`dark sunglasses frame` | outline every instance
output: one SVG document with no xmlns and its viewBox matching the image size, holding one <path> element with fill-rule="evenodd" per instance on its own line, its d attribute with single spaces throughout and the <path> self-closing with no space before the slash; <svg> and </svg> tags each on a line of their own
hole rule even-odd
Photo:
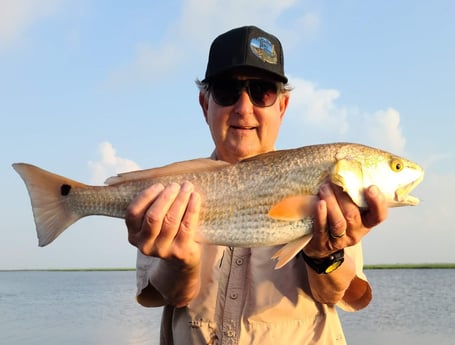
<svg viewBox="0 0 455 345">
<path fill-rule="evenodd" d="M 264 79 L 247 79 L 243 80 L 237 79 L 219 79 L 211 82 L 209 88 L 215 102 L 216 103 L 221 106 L 230 106 L 236 103 L 239 99 L 243 90 L 246 90 L 252 104 L 259 107 L 268 107 L 273 105 L 277 100 L 280 89 L 278 82 Z"/>
</svg>

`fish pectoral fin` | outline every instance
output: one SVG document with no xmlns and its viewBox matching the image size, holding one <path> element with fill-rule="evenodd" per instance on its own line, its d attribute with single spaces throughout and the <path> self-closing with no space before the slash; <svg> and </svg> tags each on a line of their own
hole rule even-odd
<svg viewBox="0 0 455 345">
<path fill-rule="evenodd" d="M 276 204 L 269 210 L 268 215 L 273 219 L 289 221 L 294 221 L 302 219 L 313 214 L 314 212 L 316 203 L 318 199 L 315 195 L 296 195 L 285 198 Z"/>
<path fill-rule="evenodd" d="M 308 243 L 312 239 L 312 234 L 309 234 L 288 243 L 279 249 L 271 258 L 277 261 L 274 269 L 280 269 L 296 256 Z"/>
</svg>

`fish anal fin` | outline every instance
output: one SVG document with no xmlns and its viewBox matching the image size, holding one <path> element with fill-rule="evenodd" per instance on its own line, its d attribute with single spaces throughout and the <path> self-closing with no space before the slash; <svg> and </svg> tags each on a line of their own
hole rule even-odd
<svg viewBox="0 0 455 345">
<path fill-rule="evenodd" d="M 316 203 L 318 199 L 315 195 L 294 195 L 286 198 L 280 201 L 276 204 L 269 210 L 268 214 L 271 218 L 279 220 L 293 221 L 302 219 L 313 214 Z"/>
<path fill-rule="evenodd" d="M 271 258 L 276 260 L 275 269 L 280 269 L 295 257 L 308 243 L 312 239 L 312 234 L 308 234 L 293 241 L 288 243 L 279 249 Z"/>
</svg>

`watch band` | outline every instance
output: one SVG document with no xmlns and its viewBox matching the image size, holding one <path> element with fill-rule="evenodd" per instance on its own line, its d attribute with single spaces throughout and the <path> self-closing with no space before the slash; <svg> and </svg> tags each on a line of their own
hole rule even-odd
<svg viewBox="0 0 455 345">
<path fill-rule="evenodd" d="M 313 270 L 319 274 L 327 274 L 332 272 L 336 270 L 344 261 L 344 248 L 327 257 L 318 259 L 309 257 L 305 254 L 303 250 L 300 252 L 304 260 Z"/>
</svg>

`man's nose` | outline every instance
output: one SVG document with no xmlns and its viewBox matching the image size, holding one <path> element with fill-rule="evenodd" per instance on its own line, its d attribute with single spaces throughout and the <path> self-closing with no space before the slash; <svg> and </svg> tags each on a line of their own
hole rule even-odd
<svg viewBox="0 0 455 345">
<path fill-rule="evenodd" d="M 247 113 L 252 111 L 253 105 L 253 104 L 246 89 L 243 89 L 241 93 L 239 98 L 235 104 L 235 108 L 236 112 L 241 113 Z"/>
</svg>

